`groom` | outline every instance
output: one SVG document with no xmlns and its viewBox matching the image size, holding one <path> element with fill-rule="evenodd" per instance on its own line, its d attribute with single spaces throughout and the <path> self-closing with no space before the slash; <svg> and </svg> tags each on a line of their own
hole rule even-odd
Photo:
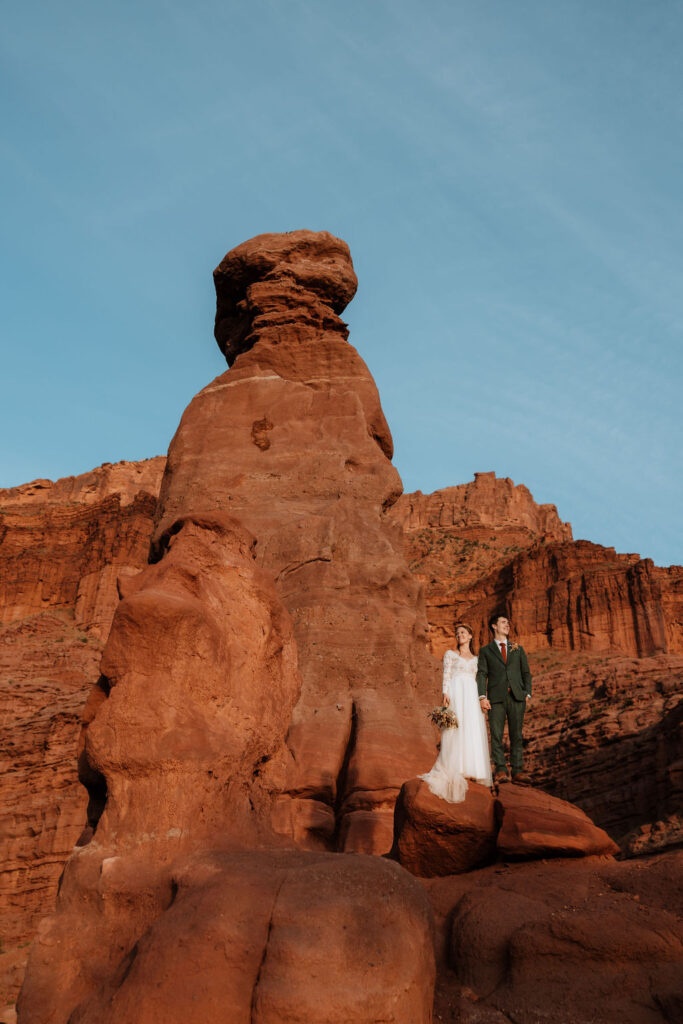
<svg viewBox="0 0 683 1024">
<path fill-rule="evenodd" d="M 494 639 L 479 651 L 477 686 L 482 711 L 488 711 L 491 740 L 491 751 L 495 767 L 494 782 L 498 784 L 508 782 L 508 778 L 502 741 L 506 718 L 508 725 L 512 781 L 521 785 L 528 785 L 532 781 L 523 770 L 523 750 L 522 729 L 525 709 L 531 698 L 532 680 L 526 655 L 521 645 L 509 643 L 510 623 L 506 616 L 495 613 L 488 622 Z"/>
</svg>

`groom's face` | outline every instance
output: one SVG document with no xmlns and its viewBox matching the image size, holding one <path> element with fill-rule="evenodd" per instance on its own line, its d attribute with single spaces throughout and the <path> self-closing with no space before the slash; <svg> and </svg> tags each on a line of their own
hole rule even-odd
<svg viewBox="0 0 683 1024">
<path fill-rule="evenodd" d="M 509 621 L 506 617 L 500 616 L 494 625 L 494 635 L 496 638 L 509 636 L 510 631 L 510 625 Z"/>
</svg>

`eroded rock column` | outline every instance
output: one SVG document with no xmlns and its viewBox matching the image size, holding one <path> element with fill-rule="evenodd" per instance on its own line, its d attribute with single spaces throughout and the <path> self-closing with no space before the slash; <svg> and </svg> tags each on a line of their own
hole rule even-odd
<svg viewBox="0 0 683 1024">
<path fill-rule="evenodd" d="M 385 514 L 401 493 L 401 480 L 391 463 L 392 443 L 372 375 L 347 338 L 347 328 L 338 316 L 356 291 L 356 280 L 347 245 L 328 233 L 299 232 L 258 236 L 229 253 L 214 273 L 217 295 L 216 337 L 232 368 L 197 395 L 186 411 L 170 447 L 160 498 L 156 544 L 160 544 L 171 522 L 188 511 L 223 511 L 239 518 L 257 538 L 257 562 L 274 577 L 278 594 L 293 619 L 303 687 L 288 734 L 288 756 L 276 783 L 284 791 L 273 818 L 277 828 L 307 848 L 383 853 L 391 847 L 393 803 L 404 780 L 432 766 L 435 740 L 424 711 L 437 696 L 439 667 L 425 649 L 425 618 L 419 586 L 411 576 L 401 548 L 399 527 Z"/>
</svg>

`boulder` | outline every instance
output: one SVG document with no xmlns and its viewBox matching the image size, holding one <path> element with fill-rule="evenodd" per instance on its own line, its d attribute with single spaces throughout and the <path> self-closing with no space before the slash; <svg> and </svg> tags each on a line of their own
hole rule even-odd
<svg viewBox="0 0 683 1024">
<path fill-rule="evenodd" d="M 440 965 L 435 1014 L 447 1020 L 450 1013 L 471 1024 L 496 1020 L 496 1013 L 504 1014 L 504 1019 L 531 1022 L 552 1020 L 564 1024 L 595 1020 L 609 1024 L 671 1024 L 680 1019 L 683 930 L 681 926 L 681 852 L 677 851 L 636 862 L 606 860 L 598 857 L 498 864 L 471 874 L 425 882 L 435 911 L 445 924 L 444 961 Z"/>
<path fill-rule="evenodd" d="M 393 857 L 414 874 L 423 877 L 457 874 L 491 862 L 495 856 L 496 823 L 494 800 L 488 788 L 469 781 L 465 801 L 458 803 L 450 803 L 434 795 L 423 780 L 416 777 L 403 785 L 395 807 Z"/>
<path fill-rule="evenodd" d="M 495 798 L 489 789 L 470 781 L 464 801 L 454 804 L 434 795 L 422 779 L 416 778 L 404 784 L 395 806 L 392 856 L 415 875 L 427 878 L 457 874 L 483 866 L 497 859 L 537 859 L 555 856 L 568 857 L 609 856 L 619 851 L 617 845 L 578 808 L 531 787 L 522 787 L 512 784 L 501 786 Z"/>
<path fill-rule="evenodd" d="M 361 1024 L 379 1020 L 392 1024 L 430 1024 L 435 970 L 431 911 L 422 887 L 397 865 L 375 858 L 326 854 L 257 852 L 233 853 L 206 850 L 179 861 L 169 869 L 169 901 L 152 922 L 117 952 L 117 962 L 80 1000 L 69 1018 L 75 1024 L 196 1024 L 225 1019 L 266 1024 L 289 1024 L 294 1020 L 333 1024 Z M 40 933 L 32 954 L 30 973 L 55 954 L 48 935 Z M 19 1003 L 20 1017 L 33 1022 L 68 1018 L 39 1012 L 26 992 Z"/>
<path fill-rule="evenodd" d="M 500 858 L 531 859 L 558 856 L 614 855 L 620 849 L 609 836 L 592 822 L 585 813 L 575 806 L 532 787 L 524 787 L 508 784 L 500 787 L 496 802 L 500 818 L 500 827 L 497 837 L 497 853 Z"/>
</svg>

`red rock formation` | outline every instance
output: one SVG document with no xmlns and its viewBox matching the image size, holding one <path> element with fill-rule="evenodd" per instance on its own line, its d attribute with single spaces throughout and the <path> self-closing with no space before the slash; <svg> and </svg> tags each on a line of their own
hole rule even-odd
<svg viewBox="0 0 683 1024">
<path fill-rule="evenodd" d="M 394 844 L 391 855 L 413 874 L 422 877 L 459 874 L 486 865 L 496 859 L 536 859 L 559 856 L 566 857 L 616 854 L 619 847 L 577 807 L 535 789 L 509 784 L 501 786 L 495 796 L 483 786 L 470 781 L 464 802 L 449 803 L 433 795 L 422 780 L 414 779 L 404 784 L 395 807 Z"/>
<path fill-rule="evenodd" d="M 575 806 L 533 788 L 524 788 L 509 784 L 501 786 L 496 798 L 500 821 L 496 842 L 498 856 L 504 859 L 531 859 L 564 856 L 612 855 L 618 852 L 618 847 L 603 830 L 595 826 L 588 816 Z"/>
<path fill-rule="evenodd" d="M 417 778 L 405 783 L 398 797 L 395 808 L 394 843 L 391 855 L 408 870 L 419 877 L 430 877 L 458 874 L 489 863 L 495 859 L 496 834 L 498 830 L 495 813 L 495 802 L 490 790 L 470 781 L 464 802 L 450 803 L 432 794 L 424 781 Z"/>
<path fill-rule="evenodd" d="M 221 853 L 201 853 L 178 865 L 174 872 L 172 901 L 124 958 L 120 969 L 81 1003 L 76 1017 L 83 1024 L 157 1024 L 161 1021 L 201 1024 L 217 1020 L 252 1021 L 256 1024 L 286 1024 L 293 1020 L 356 1024 L 379 1020 L 397 1024 L 431 1021 L 435 969 L 430 908 L 421 889 L 398 866 L 377 858 L 339 855 L 265 852 Z M 38 941 L 30 969 L 41 955 L 47 970 L 53 950 Z M 19 1019 L 41 1020 L 26 997 L 22 997 Z"/>
<path fill-rule="evenodd" d="M 0 804 L 0 932 L 4 944 L 0 959 L 0 993 L 13 1000 L 20 984 L 30 939 L 41 916 L 54 900 L 62 867 L 83 828 L 87 795 L 78 781 L 75 757 L 82 713 L 89 690 L 99 674 L 99 656 L 117 603 L 116 576 L 135 573 L 146 564 L 156 496 L 165 459 L 107 465 L 86 474 L 57 481 L 37 481 L 0 492 L 0 712 L 4 726 L 0 746 L 0 770 L 3 780 L 3 798 Z"/>
<path fill-rule="evenodd" d="M 528 764 L 537 786 L 578 805 L 627 850 L 662 848 L 680 842 L 683 826 L 680 810 L 683 805 L 683 737 L 680 726 L 683 709 L 680 696 L 683 689 L 683 655 L 661 655 L 643 659 L 543 651 L 530 658 L 534 679 L 534 699 L 524 721 Z"/>
<path fill-rule="evenodd" d="M 403 526 L 406 553 L 413 571 L 425 585 L 431 647 L 438 656 L 453 643 L 453 627 L 456 620 L 471 622 L 480 643 L 490 639 L 487 622 L 491 610 L 506 609 L 528 651 L 552 648 L 601 652 L 610 650 L 637 656 L 669 651 L 683 653 L 683 567 L 659 568 L 637 555 L 618 555 L 614 549 L 571 539 L 571 527 L 559 520 L 554 505 L 536 505 L 528 490 L 488 473 L 475 475 L 475 482 L 424 495 L 419 492 L 401 497 L 389 514 Z"/>
<path fill-rule="evenodd" d="M 389 460 L 392 444 L 372 376 L 348 341 L 346 328 L 338 316 L 357 285 L 347 246 L 327 233 L 293 232 L 287 235 L 261 235 L 230 252 L 215 273 L 218 307 L 215 335 L 234 367 L 194 397 L 169 448 L 167 468 L 161 489 L 155 545 L 171 521 L 188 510 L 225 510 L 240 519 L 257 538 L 257 562 L 274 577 L 279 595 L 293 619 L 303 680 L 302 692 L 288 736 L 289 759 L 281 768 L 283 795 L 274 813 L 277 826 L 307 848 L 384 853 L 391 845 L 394 800 L 404 779 L 428 768 L 434 757 L 434 739 L 422 708 L 438 687 L 438 667 L 426 652 L 420 591 L 403 558 L 397 526 L 383 514 L 401 492 L 401 481 Z"/>
<path fill-rule="evenodd" d="M 183 855 L 212 843 L 220 847 L 260 845 L 270 806 L 261 792 L 260 771 L 282 742 L 299 686 L 291 627 L 268 579 L 252 564 L 252 539 L 228 516 L 182 518 L 168 530 L 166 557 L 127 582 L 102 659 L 103 678 L 90 699 L 80 772 L 90 792 L 89 820 L 97 840 L 87 835 L 66 866 L 55 917 L 43 923 L 34 947 L 19 1007 L 30 1021 L 68 1020 L 75 1009 L 115 983 L 118 965 L 169 904 L 174 870 Z"/>
<path fill-rule="evenodd" d="M 682 856 L 679 851 L 638 862 L 618 862 L 596 858 L 497 865 L 464 875 L 424 881 L 437 918 L 439 951 L 435 1019 L 464 1021 L 470 1024 L 500 1024 L 508 1020 L 577 1022 L 597 1019 L 605 1024 L 671 1024 L 680 1019 L 682 1006 L 680 980 L 683 957 L 683 930 L 680 925 Z"/>
<path fill-rule="evenodd" d="M 276 854 L 245 858 L 264 875 L 261 922 L 245 929 L 236 889 L 251 883 L 224 852 L 287 845 L 289 828 L 281 803 L 323 805 L 335 820 L 329 846 L 355 849 L 384 842 L 382 831 L 407 764 L 418 757 L 394 749 L 407 724 L 424 741 L 424 761 L 433 759 L 433 742 L 414 687 L 429 671 L 415 584 L 381 519 L 383 508 L 400 486 L 388 460 L 390 441 L 372 379 L 346 340 L 342 324 L 319 297 L 326 280 L 353 279 L 346 247 L 329 236 L 304 234 L 254 240 L 237 250 L 248 275 L 237 315 L 248 309 L 252 331 L 234 342 L 241 352 L 232 371 L 202 391 L 186 412 L 169 454 L 153 545 L 155 564 L 125 583 L 102 661 L 103 679 L 87 710 L 81 774 L 92 795 L 88 816 L 93 830 L 67 864 L 54 917 L 43 923 L 33 948 L 20 1001 L 20 1016 L 37 1023 L 118 1019 L 157 1020 L 160 1016 L 197 1020 L 232 999 L 255 1020 L 302 1019 L 365 1021 L 370 1013 L 397 1022 L 429 1021 L 433 978 L 429 923 L 416 886 L 403 871 L 370 860 L 358 883 L 356 863 L 325 855 L 341 890 L 332 895 L 318 856 L 300 852 L 292 861 L 297 878 L 279 877 Z M 234 973 L 221 971 L 191 1013 L 193 988 L 178 970 L 169 976 L 169 949 L 190 946 L 193 957 L 224 943 L 231 936 Z M 365 922 L 368 912 L 377 914 L 379 931 L 367 934 L 382 967 L 365 993 L 359 991 L 367 973 L 353 935 L 345 937 L 345 918 Z M 294 638 L 282 598 L 292 610 L 306 688 L 285 746 L 299 685 Z M 258 550 L 267 574 L 253 564 L 243 523 L 258 530 Z M 392 965 L 385 964 L 378 935 L 392 921 Z M 292 295 L 310 309 L 291 318 L 287 304 Z M 229 918 L 215 931 L 210 923 L 221 906 Z M 317 885 L 303 909 L 296 892 Z M 310 958 L 319 967 L 317 987 L 310 987 Z M 226 317 L 219 273 L 219 324 Z M 276 267 L 260 280 L 272 249 Z M 234 987 L 245 972 L 253 983 Z"/>
<path fill-rule="evenodd" d="M 116 580 L 118 575 L 137 571 L 147 560 L 151 524 L 165 459 L 157 458 L 146 462 L 109 464 L 78 477 L 70 477 L 54 482 L 41 480 L 0 492 L 0 559 L 4 568 L 0 590 L 0 621 L 7 623 L 51 609 L 69 610 L 78 625 L 97 637 L 106 638 L 117 602 Z"/>
<path fill-rule="evenodd" d="M 537 505 L 528 489 L 522 485 L 515 486 L 510 479 L 497 479 L 494 473 L 476 473 L 473 482 L 436 491 L 428 496 L 418 492 L 402 495 L 389 512 L 389 516 L 402 526 L 406 554 L 412 571 L 425 586 L 430 645 L 439 658 L 454 642 L 453 628 L 456 614 L 460 615 L 461 594 L 510 562 L 514 555 L 536 544 L 572 540 L 571 525 L 561 522 L 554 505 Z"/>
</svg>

